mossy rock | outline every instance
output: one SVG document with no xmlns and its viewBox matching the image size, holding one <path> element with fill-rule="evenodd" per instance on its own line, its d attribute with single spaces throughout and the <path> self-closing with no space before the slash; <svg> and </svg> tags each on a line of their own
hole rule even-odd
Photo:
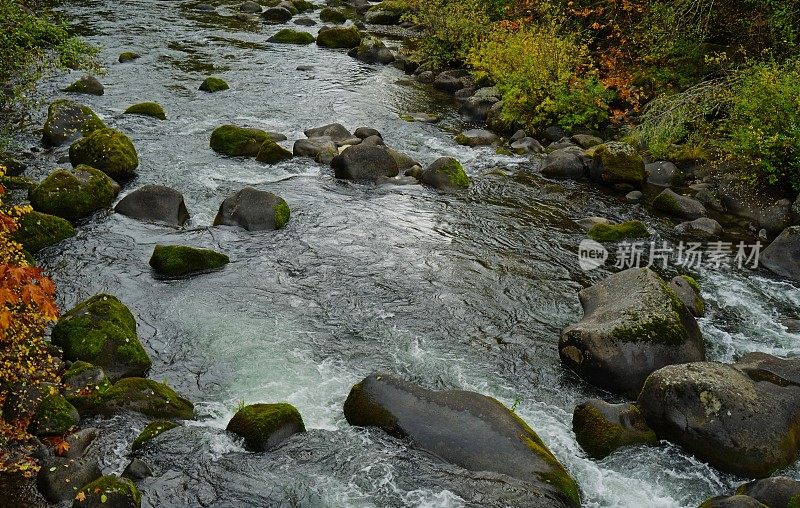
<svg viewBox="0 0 800 508">
<path fill-rule="evenodd" d="M 593 160 L 593 166 L 589 171 L 593 179 L 610 184 L 630 184 L 638 186 L 646 179 L 646 172 L 643 157 L 630 145 L 620 142 L 610 142 L 592 147 L 587 153 Z"/>
<path fill-rule="evenodd" d="M 119 477 L 115 475 L 106 475 L 80 488 L 74 499 L 72 508 L 101 508 L 106 506 L 112 508 L 141 508 L 141 495 L 136 486 L 130 479 Z"/>
<path fill-rule="evenodd" d="M 343 10 L 336 8 L 326 7 L 321 10 L 319 15 L 322 22 L 327 23 L 336 23 L 338 24 L 346 22 L 348 18 Z"/>
<path fill-rule="evenodd" d="M 61 378 L 64 386 L 64 395 L 67 400 L 80 411 L 90 411 L 102 403 L 103 397 L 112 385 L 107 376 L 101 367 L 80 360 L 74 362 Z"/>
<path fill-rule="evenodd" d="M 267 40 L 270 42 L 292 44 L 305 45 L 313 43 L 315 39 L 311 33 L 287 28 L 281 30 Z"/>
<path fill-rule="evenodd" d="M 317 45 L 328 48 L 332 48 L 349 49 L 357 47 L 361 43 L 362 35 L 354 25 L 349 27 L 338 27 L 324 28 L 319 31 L 317 38 Z"/>
<path fill-rule="evenodd" d="M 121 411 L 135 411 L 154 418 L 165 418 L 194 419 L 194 405 L 186 399 L 181 397 L 168 385 L 148 379 L 136 377 L 127 377 L 118 381 L 103 395 L 103 405 L 96 410 L 100 414 L 111 414 Z"/>
<path fill-rule="evenodd" d="M 133 442 L 131 448 L 134 451 L 142 447 L 148 442 L 159 435 L 178 426 L 178 425 L 170 421 L 161 420 L 149 423 L 140 433 Z"/>
<path fill-rule="evenodd" d="M 422 183 L 438 189 L 449 190 L 469 188 L 470 180 L 459 161 L 453 158 L 447 157 L 442 157 L 425 169 L 422 175 Z"/>
<path fill-rule="evenodd" d="M 308 11 L 312 11 L 317 7 L 312 3 L 305 0 L 290 0 L 290 1 L 298 11 L 300 13 Z"/>
<path fill-rule="evenodd" d="M 121 53 L 118 58 L 119 63 L 124 63 L 132 61 L 137 59 L 141 57 L 142 56 L 134 52 L 128 51 Z"/>
<path fill-rule="evenodd" d="M 166 120 L 166 115 L 164 109 L 160 104 L 153 102 L 146 102 L 137 104 L 131 106 L 125 110 L 124 114 L 131 114 L 154 117 L 161 120 Z"/>
<path fill-rule="evenodd" d="M 90 75 L 85 75 L 64 89 L 65 92 L 87 94 L 101 96 L 104 94 L 104 87 L 96 78 Z"/>
<path fill-rule="evenodd" d="M 118 182 L 123 182 L 135 176 L 135 171 L 139 164 L 138 157 L 134 146 L 130 139 L 120 131 L 112 129 L 100 129 L 77 141 L 70 146 L 69 157 L 73 166 L 84 164 L 100 170 Z"/>
<path fill-rule="evenodd" d="M 105 124 L 89 107 L 71 100 L 63 99 L 52 102 L 49 107 L 47 119 L 43 127 L 43 142 L 49 146 L 60 146 L 85 136 L 96 130 L 108 128 Z"/>
<path fill-rule="evenodd" d="M 736 495 L 732 496 L 715 496 L 704 501 L 698 508 L 772 508 L 748 496 L 740 495 Z"/>
<path fill-rule="evenodd" d="M 259 129 L 239 127 L 232 125 L 223 125 L 213 130 L 210 140 L 210 147 L 216 152 L 225 155 L 234 157 L 241 156 L 250 157 L 257 156 L 263 143 L 270 138 L 267 132 Z"/>
<path fill-rule="evenodd" d="M 595 224 L 588 230 L 587 235 L 592 239 L 599 242 L 617 242 L 624 239 L 637 238 L 645 238 L 651 236 L 645 224 L 639 221 L 634 220 L 625 222 L 618 224 L 605 224 L 601 223 Z"/>
<path fill-rule="evenodd" d="M 208 92 L 212 93 L 227 90 L 230 88 L 227 82 L 220 78 L 216 77 L 207 77 L 200 86 L 199 90 Z"/>
<path fill-rule="evenodd" d="M 574 411 L 572 422 L 577 441 L 590 457 L 597 459 L 601 459 L 607 456 L 620 447 L 639 444 L 656 445 L 659 441 L 654 431 L 648 427 L 638 408 L 632 404 L 626 404 L 612 405 L 597 399 L 593 399 L 577 406 Z"/>
<path fill-rule="evenodd" d="M 175 278 L 219 268 L 229 263 L 229 256 L 209 249 L 201 249 L 187 246 L 163 245 L 156 245 L 149 263 L 156 272 L 162 276 Z"/>
<path fill-rule="evenodd" d="M 238 226 L 250 231 L 278 230 L 284 227 L 290 218 L 290 208 L 283 198 L 267 191 L 263 191 L 250 187 L 246 187 L 225 199 L 221 205 L 214 221 L 214 226 L 223 225 Z"/>
<path fill-rule="evenodd" d="M 74 361 L 81 360 L 101 367 L 113 381 L 128 376 L 141 376 L 150 368 L 151 362 L 136 333 L 136 322 L 128 308 L 114 296 L 101 293 L 81 303 L 63 315 L 52 330 L 51 342 L 64 349 L 64 358 Z"/>
<path fill-rule="evenodd" d="M 256 404 L 246 406 L 238 410 L 227 426 L 227 430 L 244 438 L 247 448 L 256 451 L 266 451 L 278 445 L 296 433 L 305 432 L 305 427 L 301 415 L 295 407 L 287 403 L 276 403 L 274 404 Z"/>
<path fill-rule="evenodd" d="M 67 238 L 73 237 L 76 233 L 75 229 L 69 221 L 59 217 L 35 211 L 31 211 L 23 215 L 18 222 L 18 229 L 12 234 L 12 238 L 23 245 L 24 249 L 31 253 L 35 253 L 45 248 L 56 244 Z"/>
<path fill-rule="evenodd" d="M 71 170 L 58 169 L 52 173 L 43 181 L 29 192 L 29 198 L 32 206 L 37 211 L 66 219 L 72 222 L 87 217 L 98 210 L 110 207 L 119 192 L 119 186 L 104 173 L 94 168 L 84 165 L 78 165 L 75 169 Z"/>
<path fill-rule="evenodd" d="M 293 156 L 292 152 L 284 148 L 271 139 L 266 139 L 262 144 L 256 156 L 257 161 L 270 164 L 274 164 L 286 160 L 291 159 Z"/>
<path fill-rule="evenodd" d="M 80 419 L 77 409 L 67 401 L 65 397 L 57 392 L 54 387 L 49 389 L 52 391 L 43 397 L 36 410 L 29 426 L 28 430 L 31 434 L 39 436 L 50 435 L 63 435 L 78 423 Z"/>
</svg>

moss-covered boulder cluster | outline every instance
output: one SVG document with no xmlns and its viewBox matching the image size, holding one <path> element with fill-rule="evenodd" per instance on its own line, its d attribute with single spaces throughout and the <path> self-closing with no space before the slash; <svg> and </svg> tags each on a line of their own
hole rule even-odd
<svg viewBox="0 0 800 508">
<path fill-rule="evenodd" d="M 78 165 L 73 170 L 60 169 L 56 170 L 28 193 L 31 204 L 36 211 L 65 219 L 73 223 L 90 215 L 99 210 L 110 207 L 120 190 L 119 186 L 104 173 L 95 168 L 84 165 Z"/>
<path fill-rule="evenodd" d="M 68 238 L 75 236 L 76 232 L 74 227 L 69 221 L 59 217 L 35 211 L 31 211 L 21 216 L 18 222 L 18 228 L 12 236 L 14 240 L 20 242 L 25 250 L 33 254 L 45 248 L 56 244 Z"/>
<path fill-rule="evenodd" d="M 59 146 L 71 142 L 96 130 L 108 128 L 105 124 L 89 107 L 71 100 L 61 99 L 50 104 L 46 121 L 43 127 L 43 142 L 49 146 Z"/>
<path fill-rule="evenodd" d="M 59 435 L 64 435 L 72 428 L 77 425 L 80 419 L 78 411 L 55 387 L 45 388 L 46 392 L 42 397 L 34 413 L 33 417 L 27 430 L 36 436 Z"/>
<path fill-rule="evenodd" d="M 100 170 L 118 182 L 123 182 L 135 176 L 135 171 L 139 164 L 138 156 L 131 140 L 120 131 L 112 129 L 98 129 L 72 144 L 69 150 L 69 158 L 73 166 L 86 165 Z"/>
<path fill-rule="evenodd" d="M 289 403 L 275 403 L 273 404 L 255 404 L 245 406 L 238 410 L 227 425 L 227 430 L 242 437 L 248 449 L 255 451 L 266 451 L 277 446 L 294 434 L 305 432 L 305 426 L 299 411 Z"/>
<path fill-rule="evenodd" d="M 227 255 L 208 249 L 201 249 L 187 246 L 167 245 L 156 245 L 149 262 L 150 266 L 160 275 L 165 277 L 176 278 L 220 268 L 229 263 L 229 259 Z"/>
<path fill-rule="evenodd" d="M 210 140 L 210 146 L 215 152 L 232 157 L 256 157 L 257 161 L 273 164 L 292 157 L 292 153 L 277 144 L 278 137 L 259 129 L 249 128 L 232 125 L 222 125 L 213 131 Z"/>
</svg>

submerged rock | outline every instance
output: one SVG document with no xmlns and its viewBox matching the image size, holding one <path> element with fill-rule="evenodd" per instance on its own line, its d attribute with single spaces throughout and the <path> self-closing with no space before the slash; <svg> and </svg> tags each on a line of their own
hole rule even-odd
<svg viewBox="0 0 800 508">
<path fill-rule="evenodd" d="M 589 149 L 593 162 L 590 171 L 590 176 L 595 180 L 609 184 L 629 184 L 638 186 L 645 180 L 645 166 L 642 156 L 630 145 L 620 142 L 609 142 Z"/>
<path fill-rule="evenodd" d="M 134 440 L 131 446 L 131 450 L 133 451 L 137 450 L 159 435 L 178 426 L 176 423 L 164 420 L 160 420 L 149 423 L 139 434 Z"/>
<path fill-rule="evenodd" d="M 736 491 L 736 495 L 746 495 L 762 503 L 770 508 L 796 508 L 800 503 L 800 481 L 784 476 L 778 476 L 769 478 L 753 481 L 739 487 Z"/>
<path fill-rule="evenodd" d="M 141 496 L 136 486 L 131 480 L 113 475 L 108 475 L 100 478 L 80 488 L 73 502 L 73 508 L 140 508 L 141 504 Z"/>
<path fill-rule="evenodd" d="M 385 146 L 369 146 L 360 144 L 351 147 L 332 159 L 331 164 L 334 170 L 336 178 L 355 180 L 363 180 L 376 181 L 383 177 L 392 177 L 398 175 L 399 171 L 397 164 Z"/>
<path fill-rule="evenodd" d="M 542 497 L 542 506 L 578 507 L 580 502 L 577 484 L 529 426 L 497 400 L 477 393 L 464 391 L 430 391 L 391 375 L 372 374 L 353 387 L 344 404 L 344 415 L 351 425 L 377 427 L 398 438 L 408 439 L 414 446 L 470 471 L 493 471 L 522 480 Z"/>
<path fill-rule="evenodd" d="M 362 36 L 358 29 L 353 25 L 348 27 L 324 27 L 320 29 L 317 39 L 317 45 L 328 48 L 352 49 L 358 46 L 361 42 Z"/>
<path fill-rule="evenodd" d="M 705 216 L 707 213 L 705 208 L 701 202 L 690 197 L 680 195 L 668 188 L 658 195 L 652 203 L 655 209 L 680 217 L 691 220 L 697 219 Z"/>
<path fill-rule="evenodd" d="M 187 246 L 163 245 L 156 245 L 149 262 L 150 266 L 160 275 L 165 277 L 176 278 L 220 268 L 229 263 L 229 256 L 209 249 L 200 249 Z"/>
<path fill-rule="evenodd" d="M 137 377 L 126 377 L 118 381 L 102 395 L 102 404 L 94 409 L 95 413 L 107 415 L 122 411 L 135 411 L 154 418 L 174 418 L 190 420 L 195 418 L 193 403 L 181 397 L 171 388 L 165 384 L 148 379 Z"/>
<path fill-rule="evenodd" d="M 164 109 L 160 104 L 153 102 L 145 102 L 141 103 L 135 104 L 126 109 L 124 113 L 152 117 L 162 120 L 166 120 L 166 115 Z"/>
<path fill-rule="evenodd" d="M 261 191 L 251 187 L 246 187 L 224 200 L 214 221 L 214 226 L 223 225 L 238 226 L 250 231 L 274 230 L 283 228 L 289 220 L 290 212 L 288 204 L 281 197 L 266 191 Z"/>
<path fill-rule="evenodd" d="M 103 122 L 88 106 L 69 100 L 63 99 L 52 102 L 48 109 L 48 116 L 43 128 L 43 142 L 49 146 L 58 146 L 69 143 L 96 130 L 108 128 Z"/>
<path fill-rule="evenodd" d="M 146 185 L 132 192 L 119 201 L 114 208 L 116 212 L 129 217 L 141 220 L 158 222 L 178 227 L 183 226 L 190 217 L 182 194 L 174 189 L 159 185 Z"/>
<path fill-rule="evenodd" d="M 112 129 L 99 129 L 72 144 L 69 150 L 69 158 L 73 166 L 87 165 L 100 170 L 118 182 L 123 182 L 135 176 L 135 171 L 139 164 L 137 153 L 130 139 L 122 132 Z"/>
<path fill-rule="evenodd" d="M 471 182 L 459 161 L 450 157 L 441 157 L 426 168 L 423 172 L 421 178 L 421 182 L 426 185 L 443 190 L 451 190 L 464 189 L 468 188 Z"/>
<path fill-rule="evenodd" d="M 696 321 L 684 304 L 662 278 L 648 268 L 632 268 L 612 275 L 600 282 L 579 292 L 580 301 L 584 311 L 583 320 L 563 330 L 559 343 L 559 352 L 562 362 L 588 382 L 603 389 L 635 398 L 649 375 L 664 366 L 705 360 L 704 341 Z"/>
<path fill-rule="evenodd" d="M 639 221 L 633 220 L 617 224 L 613 224 L 606 222 L 597 222 L 588 227 L 587 236 L 592 239 L 599 242 L 617 242 L 625 239 L 642 238 L 646 238 L 651 235 L 645 224 Z"/>
<path fill-rule="evenodd" d="M 121 476 L 136 482 L 152 476 L 153 472 L 145 462 L 138 458 L 133 458 L 128 464 L 122 473 Z"/>
<path fill-rule="evenodd" d="M 73 222 L 86 217 L 98 210 L 109 207 L 119 192 L 119 187 L 114 181 L 101 171 L 85 165 L 78 165 L 75 169 L 71 170 L 58 169 L 52 173 L 43 181 L 29 192 L 29 197 L 31 204 L 36 211 L 57 216 Z"/>
<path fill-rule="evenodd" d="M 762 265 L 778 275 L 800 282 L 800 226 L 792 226 L 783 231 L 761 254 L 760 261 Z"/>
<path fill-rule="evenodd" d="M 95 77 L 87 74 L 83 76 L 63 90 L 66 92 L 77 93 L 101 96 L 104 94 L 104 87 Z"/>
<path fill-rule="evenodd" d="M 229 85 L 223 79 L 216 77 L 207 77 L 202 83 L 199 88 L 199 90 L 204 91 L 211 93 L 227 90 L 229 89 Z"/>
<path fill-rule="evenodd" d="M 617 449 L 623 446 L 641 444 L 656 445 L 658 440 L 654 431 L 648 427 L 638 408 L 633 404 L 610 404 L 598 399 L 592 399 L 577 406 L 573 412 L 572 427 L 578 442 L 589 456 L 596 459 L 601 459 L 609 455 Z"/>
<path fill-rule="evenodd" d="M 305 427 L 301 416 L 295 407 L 287 403 L 278 403 L 274 404 L 255 404 L 246 406 L 238 410 L 225 429 L 244 438 L 247 448 L 254 451 L 267 451 L 277 446 L 294 434 L 305 432 Z"/>
<path fill-rule="evenodd" d="M 151 367 L 151 362 L 137 335 L 135 319 L 127 307 L 114 296 L 101 293 L 81 303 L 63 315 L 52 330 L 51 341 L 64 350 L 64 358 L 74 361 L 81 360 L 102 367 L 109 377 L 114 380 L 129 376 L 141 376 Z"/>
<path fill-rule="evenodd" d="M 12 235 L 12 239 L 22 244 L 24 249 L 33 254 L 45 248 L 56 244 L 65 239 L 75 236 L 76 232 L 72 224 L 68 221 L 59 217 L 35 211 L 31 211 L 21 216 L 18 221 L 18 228 Z"/>
</svg>

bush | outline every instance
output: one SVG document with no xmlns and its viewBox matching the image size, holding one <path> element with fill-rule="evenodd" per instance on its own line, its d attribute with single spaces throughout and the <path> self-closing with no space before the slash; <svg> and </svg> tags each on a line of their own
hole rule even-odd
<svg viewBox="0 0 800 508">
<path fill-rule="evenodd" d="M 599 82 L 597 76 L 590 72 L 591 62 L 587 48 L 579 43 L 572 37 L 559 35 L 554 27 L 539 27 L 533 26 L 516 30 L 498 29 L 494 31 L 470 53 L 469 63 L 478 79 L 488 79 L 495 83 L 503 95 L 503 120 L 535 129 L 550 125 L 557 124 L 569 131 L 576 127 L 598 128 L 609 120 L 609 103 L 615 95 Z"/>
<path fill-rule="evenodd" d="M 487 4 L 481 0 L 414 0 L 410 5 L 412 12 L 410 19 L 421 28 L 423 33 L 417 40 L 417 51 L 422 59 L 430 59 L 439 66 L 462 66 L 467 60 L 470 52 L 487 30 L 491 23 L 487 9 Z"/>
</svg>

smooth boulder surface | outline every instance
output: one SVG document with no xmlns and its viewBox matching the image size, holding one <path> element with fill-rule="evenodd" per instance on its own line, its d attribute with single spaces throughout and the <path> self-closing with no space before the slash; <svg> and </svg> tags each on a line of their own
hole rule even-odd
<svg viewBox="0 0 800 508">
<path fill-rule="evenodd" d="M 224 200 L 214 221 L 214 226 L 221 225 L 238 226 L 250 231 L 275 230 L 283 228 L 289 220 L 290 210 L 285 200 L 275 194 L 250 187 L 246 187 Z"/>
<path fill-rule="evenodd" d="M 653 207 L 658 210 L 683 218 L 691 220 L 697 219 L 706 216 L 707 212 L 705 208 L 701 202 L 693 198 L 677 194 L 671 189 L 667 188 L 658 195 L 653 202 Z"/>
<path fill-rule="evenodd" d="M 29 198 L 32 206 L 37 211 L 63 218 L 73 223 L 88 216 L 101 209 L 109 207 L 119 192 L 119 186 L 104 173 L 94 168 L 79 164 L 74 170 L 57 169 L 38 185 L 29 191 Z"/>
<path fill-rule="evenodd" d="M 518 155 L 523 155 L 533 153 L 542 153 L 546 151 L 536 138 L 528 137 L 524 137 L 512 142 L 509 146 L 512 152 Z"/>
<path fill-rule="evenodd" d="M 334 170 L 336 178 L 354 180 L 361 180 L 376 181 L 384 177 L 393 177 L 399 174 L 399 169 L 395 160 L 385 146 L 374 146 L 356 145 L 348 148 L 339 155 L 333 158 L 330 163 Z"/>
<path fill-rule="evenodd" d="M 716 220 L 706 217 L 702 217 L 691 221 L 684 222 L 675 227 L 675 232 L 682 235 L 685 235 L 697 238 L 714 238 L 720 236 L 723 232 L 723 228 Z"/>
<path fill-rule="evenodd" d="M 163 245 L 156 245 L 149 262 L 150 266 L 161 276 L 172 278 L 176 278 L 220 268 L 229 263 L 229 256 L 209 249 L 201 249 L 187 246 Z"/>
<path fill-rule="evenodd" d="M 134 146 L 130 139 L 120 131 L 112 129 L 99 129 L 72 144 L 69 150 L 69 159 L 73 166 L 77 166 L 83 164 L 100 170 L 116 181 L 123 182 L 133 178 L 139 163 L 138 157 Z"/>
<path fill-rule="evenodd" d="M 117 213 L 136 219 L 162 223 L 177 227 L 183 226 L 190 217 L 182 194 L 174 189 L 160 185 L 146 185 L 132 192 L 121 199 L 114 209 Z"/>
<path fill-rule="evenodd" d="M 646 181 L 648 185 L 658 188 L 673 187 L 679 187 L 684 184 L 685 177 L 684 172 L 671 162 L 661 161 L 644 165 L 647 177 Z"/>
<path fill-rule="evenodd" d="M 258 155 L 262 145 L 266 140 L 271 139 L 269 135 L 266 131 L 259 129 L 235 126 L 236 125 L 222 125 L 214 130 L 210 138 L 210 146 L 215 152 L 232 157 L 254 157 Z"/>
<path fill-rule="evenodd" d="M 261 15 L 264 20 L 270 23 L 275 24 L 285 23 L 292 19 L 293 13 L 288 9 L 284 7 L 271 7 L 263 11 Z"/>
<path fill-rule="evenodd" d="M 361 39 L 360 44 L 349 52 L 349 56 L 353 57 L 360 61 L 370 64 L 388 64 L 394 61 L 395 58 L 393 54 L 384 44 L 380 39 L 374 36 L 368 35 Z"/>
<path fill-rule="evenodd" d="M 63 315 L 52 330 L 51 341 L 64 350 L 64 358 L 73 361 L 81 360 L 102 367 L 112 381 L 129 376 L 141 376 L 150 368 L 151 362 L 138 337 L 136 329 L 136 321 L 128 308 L 114 296 L 101 293 L 81 303 Z"/>
<path fill-rule="evenodd" d="M 113 475 L 108 475 L 100 478 L 80 488 L 77 493 L 73 502 L 72 508 L 141 508 L 141 495 L 136 486 L 131 480 Z"/>
<path fill-rule="evenodd" d="M 589 383 L 612 392 L 635 398 L 649 375 L 664 366 L 705 360 L 705 351 L 702 335 L 694 318 L 680 299 L 661 277 L 648 268 L 632 268 L 612 275 L 598 283 L 579 292 L 579 299 L 584 311 L 583 320 L 564 329 L 559 340 L 559 352 L 562 362 Z"/>
<path fill-rule="evenodd" d="M 797 508 L 800 504 L 800 481 L 784 476 L 776 476 L 747 483 L 739 487 L 736 491 L 736 495 L 745 495 L 753 498 L 771 508 Z"/>
<path fill-rule="evenodd" d="M 244 438 L 246 447 L 254 451 L 267 451 L 277 446 L 294 434 L 305 432 L 305 426 L 301 416 L 295 407 L 287 403 L 277 403 L 273 404 L 255 404 L 246 406 L 238 410 L 225 429 Z"/>
<path fill-rule="evenodd" d="M 435 161 L 423 171 L 420 179 L 422 183 L 431 187 L 442 190 L 452 190 L 467 189 L 471 182 L 459 161 L 450 157 L 441 157 Z"/>
<path fill-rule="evenodd" d="M 145 102 L 141 103 L 135 104 L 125 110 L 124 114 L 128 114 L 153 117 L 162 120 L 166 120 L 166 114 L 163 108 L 160 104 L 153 102 Z"/>
<path fill-rule="evenodd" d="M 18 220 L 18 228 L 11 236 L 13 240 L 21 243 L 26 251 L 33 254 L 45 248 L 56 244 L 65 239 L 75 236 L 76 230 L 68 220 L 51 215 L 35 211 L 31 211 L 22 215 Z"/>
<path fill-rule="evenodd" d="M 126 63 L 141 58 L 141 55 L 135 52 L 129 51 L 125 51 L 120 54 L 118 58 L 118 63 Z"/>
<path fill-rule="evenodd" d="M 332 141 L 330 137 L 318 137 L 307 139 L 299 139 L 294 143 L 292 153 L 296 156 L 307 156 L 313 158 L 318 162 L 329 163 L 333 158 L 339 154 L 336 144 Z"/>
<path fill-rule="evenodd" d="M 792 465 L 797 458 L 800 446 L 800 359 L 782 359 L 763 353 L 749 353 L 734 364 L 703 362 L 668 366 L 653 373 L 647 380 L 637 400 L 637 404 L 648 423 L 661 439 L 666 439 L 681 446 L 700 459 L 723 471 L 750 478 L 765 478 L 774 471 Z"/>
<path fill-rule="evenodd" d="M 630 184 L 638 187 L 645 179 L 645 166 L 642 156 L 630 145 L 620 142 L 610 142 L 591 148 L 589 152 L 593 160 L 589 175 L 596 181 L 609 184 Z"/>
<path fill-rule="evenodd" d="M 488 130 L 482 129 L 469 129 L 458 134 L 455 138 L 455 140 L 458 144 L 472 147 L 481 146 L 486 146 L 491 145 L 498 141 L 498 136 Z"/>
<path fill-rule="evenodd" d="M 227 90 L 229 89 L 229 85 L 223 79 L 216 77 L 208 77 L 200 84 L 199 90 L 211 93 Z"/>
<path fill-rule="evenodd" d="M 556 150 L 547 155 L 541 169 L 541 174 L 546 177 L 560 179 L 580 179 L 588 177 L 588 170 L 587 159 L 584 155 L 582 150 L 573 147 Z"/>
<path fill-rule="evenodd" d="M 103 122 L 88 106 L 69 100 L 63 99 L 52 102 L 49 107 L 47 119 L 43 128 L 43 141 L 46 145 L 55 147 L 69 143 L 91 133 L 96 130 L 108 128 Z"/>
<path fill-rule="evenodd" d="M 670 287 L 684 303 L 694 317 L 701 317 L 705 312 L 705 303 L 701 295 L 701 291 L 699 286 L 695 279 L 685 275 L 674 277 L 670 282 Z"/>
<path fill-rule="evenodd" d="M 262 11 L 262 7 L 256 2 L 248 0 L 239 5 L 239 11 L 251 14 L 260 14 Z"/>
<path fill-rule="evenodd" d="M 577 441 L 589 456 L 596 459 L 601 459 L 609 455 L 617 449 L 623 446 L 642 444 L 647 445 L 655 445 L 659 442 L 654 431 L 648 427 L 638 408 L 633 404 L 610 404 L 598 399 L 591 399 L 586 402 L 577 406 L 573 413 L 572 425 Z"/>
<path fill-rule="evenodd" d="M 104 93 L 104 87 L 95 77 L 87 74 L 83 76 L 63 90 L 67 92 L 102 96 Z"/>
<path fill-rule="evenodd" d="M 348 423 L 355 426 L 378 427 L 394 437 L 406 439 L 415 447 L 470 471 L 491 471 L 514 477 L 527 483 L 533 491 L 541 496 L 541 506 L 560 507 L 580 507 L 579 487 L 534 431 L 523 421 L 497 400 L 477 393 L 465 391 L 431 391 L 391 375 L 383 374 L 372 374 L 352 388 L 344 404 L 344 413 Z"/>
<path fill-rule="evenodd" d="M 800 226 L 792 226 L 783 231 L 761 254 L 760 261 L 762 265 L 778 275 L 784 277 L 800 282 Z"/>
<path fill-rule="evenodd" d="M 338 8 L 328 7 L 324 7 L 320 12 L 319 16 L 321 21 L 325 23 L 334 23 L 339 24 L 347 22 L 347 16 L 344 11 Z"/>
<path fill-rule="evenodd" d="M 317 38 L 317 45 L 328 48 L 349 49 L 357 47 L 361 43 L 362 36 L 358 29 L 353 25 L 348 27 L 324 27 L 320 29 Z"/>
<path fill-rule="evenodd" d="M 315 39 L 311 33 L 286 28 L 279 31 L 268 39 L 269 42 L 304 45 L 313 43 Z"/>
<path fill-rule="evenodd" d="M 339 142 L 355 137 L 344 126 L 338 123 L 334 123 L 319 127 L 308 129 L 303 132 L 307 138 L 311 139 L 322 138 L 335 142 Z"/>
<path fill-rule="evenodd" d="M 135 411 L 154 418 L 173 418 L 190 420 L 195 418 L 194 407 L 192 403 L 179 395 L 171 388 L 165 384 L 148 379 L 137 377 L 126 377 L 118 381 L 102 395 L 102 403 L 91 410 L 96 414 L 109 415 L 124 411 Z"/>
</svg>

